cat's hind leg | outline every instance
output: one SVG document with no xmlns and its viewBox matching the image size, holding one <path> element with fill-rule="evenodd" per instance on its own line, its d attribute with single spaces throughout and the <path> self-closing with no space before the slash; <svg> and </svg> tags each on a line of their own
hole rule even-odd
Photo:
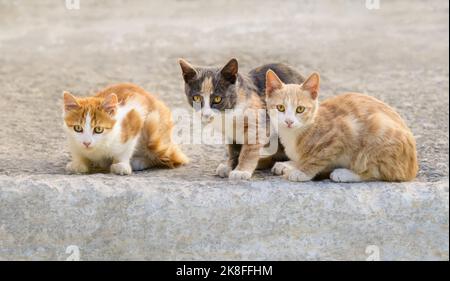
<svg viewBox="0 0 450 281">
<path fill-rule="evenodd" d="M 276 162 L 274 166 L 272 168 L 272 170 L 271 170 L 274 175 L 281 175 L 286 174 L 290 171 L 294 169 L 295 169 L 294 162 L 292 161 L 286 161 L 282 162 Z"/>
<path fill-rule="evenodd" d="M 133 171 L 140 171 L 148 169 L 154 166 L 154 161 L 151 161 L 149 158 L 145 157 L 134 157 L 130 160 L 130 164 L 131 166 Z"/>
<path fill-rule="evenodd" d="M 359 175 L 348 169 L 340 168 L 339 169 L 335 169 L 330 175 L 330 179 L 335 182 L 348 182 L 346 183 L 355 182 L 360 182 L 363 180 L 362 179 Z"/>
<path fill-rule="evenodd" d="M 314 161 L 305 162 L 299 163 L 291 160 L 289 164 L 293 166 L 292 168 L 283 171 L 283 176 L 290 181 L 297 182 L 303 182 L 312 180 L 326 168 L 326 164 L 330 161 L 324 160 L 313 159 Z"/>
</svg>

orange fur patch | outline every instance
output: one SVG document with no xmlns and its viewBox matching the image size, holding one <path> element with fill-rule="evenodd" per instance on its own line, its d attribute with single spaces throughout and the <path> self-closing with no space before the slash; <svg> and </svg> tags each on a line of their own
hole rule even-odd
<svg viewBox="0 0 450 281">
<path fill-rule="evenodd" d="M 77 98 L 77 101 L 80 107 L 67 111 L 64 120 L 68 127 L 72 127 L 76 125 L 84 126 L 85 120 L 88 113 L 90 114 L 91 118 L 91 127 L 93 128 L 98 126 L 109 130 L 114 126 L 115 122 L 112 116 L 103 110 L 101 104 L 102 106 L 103 98 L 89 97 L 87 98 Z"/>
<path fill-rule="evenodd" d="M 142 128 L 143 122 L 141 117 L 137 111 L 133 109 L 126 116 L 123 120 L 122 122 L 121 141 L 125 144 L 129 139 L 133 138 L 139 134 Z"/>
</svg>

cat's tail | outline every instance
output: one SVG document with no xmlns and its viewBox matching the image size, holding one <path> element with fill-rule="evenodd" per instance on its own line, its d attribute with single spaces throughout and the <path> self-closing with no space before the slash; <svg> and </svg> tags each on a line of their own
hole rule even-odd
<svg viewBox="0 0 450 281">
<path fill-rule="evenodd" d="M 162 158 L 163 162 L 164 163 L 165 163 L 167 167 L 172 168 L 174 168 L 189 163 L 189 159 L 181 150 L 178 145 L 174 144 L 172 144 L 172 146 L 167 150 L 165 156 L 167 157 Z"/>
<path fill-rule="evenodd" d="M 171 143 L 173 144 L 161 145 L 156 146 L 154 145 L 149 149 L 155 154 L 156 154 L 160 162 L 160 166 L 171 168 L 175 168 L 185 164 L 189 164 L 189 159 L 181 150 L 178 145 Z"/>
</svg>

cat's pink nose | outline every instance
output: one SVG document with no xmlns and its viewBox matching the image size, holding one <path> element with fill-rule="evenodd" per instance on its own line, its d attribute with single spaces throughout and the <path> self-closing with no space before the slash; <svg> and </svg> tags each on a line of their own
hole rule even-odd
<svg viewBox="0 0 450 281">
<path fill-rule="evenodd" d="M 294 122 L 291 120 L 285 120 L 286 125 L 290 128 L 290 126 L 291 128 Z"/>
<path fill-rule="evenodd" d="M 87 149 L 91 144 L 91 142 L 83 142 L 83 144 Z"/>
</svg>

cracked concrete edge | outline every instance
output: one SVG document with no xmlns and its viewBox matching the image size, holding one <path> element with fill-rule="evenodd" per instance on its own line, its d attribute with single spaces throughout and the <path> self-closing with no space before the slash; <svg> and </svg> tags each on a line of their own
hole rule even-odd
<svg viewBox="0 0 450 281">
<path fill-rule="evenodd" d="M 81 247 L 82 259 L 91 260 L 170 260 L 229 259 L 284 260 L 363 260 L 367 258 L 366 248 L 372 244 L 380 248 L 380 258 L 384 260 L 448 260 L 449 218 L 448 181 L 432 182 L 338 184 L 327 182 L 315 182 L 304 184 L 292 184 L 276 178 L 265 181 L 231 183 L 227 180 L 215 180 L 194 182 L 176 178 L 162 182 L 163 178 L 122 178 L 105 175 L 83 176 L 42 175 L 34 176 L 0 177 L 0 259 L 42 259 L 63 260 L 67 255 L 64 250 L 71 244 Z"/>
</svg>

